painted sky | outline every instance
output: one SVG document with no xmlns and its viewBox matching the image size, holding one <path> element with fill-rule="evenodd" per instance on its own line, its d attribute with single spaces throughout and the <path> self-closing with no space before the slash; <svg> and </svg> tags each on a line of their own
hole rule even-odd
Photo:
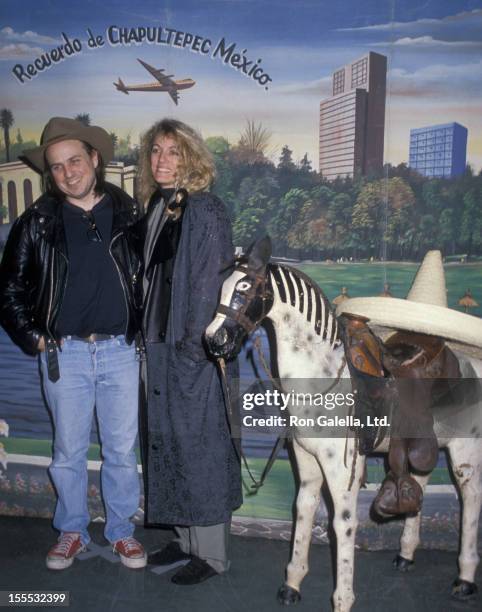
<svg viewBox="0 0 482 612">
<path fill-rule="evenodd" d="M 338 4 L 325 0 L 125 0 L 85 1 L 76 5 L 57 0 L 2 0 L 0 7 L 0 108 L 11 108 L 24 138 L 37 137 L 50 116 L 89 113 L 93 122 L 137 142 L 139 133 L 162 116 L 174 116 L 196 126 L 205 136 L 222 135 L 234 143 L 248 118 L 261 122 L 272 131 L 272 155 L 275 160 L 284 144 L 289 144 L 298 160 L 306 151 L 317 168 L 319 102 L 330 95 L 332 71 L 371 50 L 387 55 L 389 65 L 385 149 L 385 160 L 395 164 L 407 160 L 410 128 L 457 121 L 469 129 L 468 160 L 478 172 L 482 166 L 482 5 L 479 1 L 415 0 L 350 0 Z M 122 27 L 159 26 L 200 35 L 216 44 L 222 37 L 254 62 L 261 59 L 261 65 L 272 79 L 267 90 L 217 58 L 176 47 L 151 45 L 111 46 L 88 50 L 86 29 L 103 36 L 110 25 Z M 128 97 L 115 89 L 112 83 L 120 77 L 128 85 L 152 80 L 137 61 L 137 57 L 178 77 L 195 79 L 195 88 L 182 92 L 178 108 L 165 93 L 131 93 Z M 61 33 L 81 39 L 83 50 L 22 85 L 10 73 L 15 63 L 26 65 L 61 42 Z"/>
</svg>

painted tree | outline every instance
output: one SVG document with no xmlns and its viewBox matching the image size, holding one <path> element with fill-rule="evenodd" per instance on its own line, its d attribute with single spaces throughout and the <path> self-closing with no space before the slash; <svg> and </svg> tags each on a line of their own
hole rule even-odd
<svg viewBox="0 0 482 612">
<path fill-rule="evenodd" d="M 476 251 L 479 251 L 482 246 L 482 187 L 472 189 L 465 194 L 463 198 L 463 207 L 460 234 L 460 239 L 462 244 L 465 248 L 469 257 Z"/>
<path fill-rule="evenodd" d="M 326 215 L 329 200 L 334 196 L 333 192 L 325 186 L 320 188 L 311 190 L 309 193 L 305 192 L 306 198 L 302 206 L 296 222 L 288 231 L 287 240 L 288 244 L 291 248 L 295 248 L 310 254 L 312 258 L 319 255 L 327 249 L 330 236 L 330 230 Z"/>
<path fill-rule="evenodd" d="M 446 197 L 445 181 L 442 179 L 433 179 L 424 183 L 422 187 L 422 196 L 423 204 L 427 212 L 437 215 L 447 206 Z"/>
<path fill-rule="evenodd" d="M 473 185 L 473 179 L 470 180 L 468 185 L 466 177 L 459 178 L 446 181 L 445 188 L 445 210 L 450 211 L 451 223 L 452 243 L 450 249 L 452 254 L 463 251 L 463 247 L 460 240 L 463 215 L 463 200 L 465 195 Z M 442 221 L 443 214 L 440 214 L 439 225 Z"/>
<path fill-rule="evenodd" d="M 337 193 L 330 198 L 326 215 L 326 219 L 329 226 L 329 237 L 326 244 L 331 248 L 333 258 L 340 256 L 348 256 L 348 252 L 351 248 L 351 244 L 349 239 L 351 231 L 351 220 L 353 208 L 353 203 L 352 199 L 348 193 Z"/>
<path fill-rule="evenodd" d="M 216 173 L 215 180 L 212 187 L 213 192 L 221 198 L 226 206 L 231 219 L 233 222 L 236 214 L 235 205 L 235 195 L 233 181 L 233 175 L 232 166 L 229 158 L 230 144 L 224 137 L 214 136 L 205 139 L 205 144 L 213 156 L 216 168 Z"/>
<path fill-rule="evenodd" d="M 282 149 L 278 164 L 278 169 L 283 170 L 294 171 L 296 167 L 293 161 L 293 154 L 292 150 L 287 145 L 283 145 Z"/>
<path fill-rule="evenodd" d="M 358 238 L 358 247 L 367 253 L 384 259 L 389 255 L 388 250 L 400 250 L 404 239 L 404 233 L 411 228 L 411 220 L 410 213 L 413 209 L 415 198 L 410 186 L 403 178 L 396 177 L 389 179 L 385 179 L 368 182 L 360 189 L 352 214 L 352 227 Z"/>
<path fill-rule="evenodd" d="M 230 149 L 230 145 L 229 141 L 225 138 L 221 136 L 214 136 L 206 138 L 204 142 L 211 153 L 215 156 L 222 156 L 228 153 Z"/>
<path fill-rule="evenodd" d="M 313 199 L 306 193 L 307 200 L 302 205 L 296 222 L 292 225 L 287 234 L 287 243 L 290 248 L 306 251 L 310 250 L 312 246 L 309 234 L 309 225 L 317 215 L 317 213 Z"/>
<path fill-rule="evenodd" d="M 260 123 L 255 123 L 254 120 L 248 120 L 244 129 L 240 135 L 240 138 L 236 147 L 233 147 L 232 151 L 235 161 L 251 164 L 262 163 L 267 161 L 267 154 L 272 133 Z"/>
<path fill-rule="evenodd" d="M 114 150 L 115 150 L 118 144 L 119 140 L 119 139 L 116 133 L 114 132 L 109 132 L 109 135 L 111 139 Z"/>
<path fill-rule="evenodd" d="M 133 165 L 137 164 L 139 155 L 139 147 L 131 145 L 131 136 L 129 132 L 125 138 L 119 137 L 116 144 L 115 153 L 115 157 L 116 161 L 122 161 L 126 165 Z"/>
<path fill-rule="evenodd" d="M 310 173 L 313 171 L 312 166 L 312 164 L 308 157 L 308 153 L 305 153 L 299 163 L 299 170 L 304 173 Z"/>
<path fill-rule="evenodd" d="M 278 190 L 276 180 L 268 172 L 258 177 L 248 174 L 242 179 L 237 190 L 232 186 L 232 192 L 228 193 L 228 210 L 235 221 L 233 227 L 233 233 L 236 239 L 236 246 L 248 246 L 253 240 L 253 236 L 260 237 L 267 233 L 267 223 L 276 207 Z M 234 198 L 231 203 L 230 197 Z"/>
<path fill-rule="evenodd" d="M 307 256 L 337 257 L 341 255 L 359 257 L 370 256 L 398 258 L 421 258 L 427 249 L 440 248 L 446 253 L 482 254 L 482 231 L 478 219 L 482 217 L 480 206 L 482 177 L 469 172 L 460 177 L 448 179 L 432 179 L 422 176 L 404 164 L 394 167 L 386 165 L 386 179 L 359 176 L 328 181 L 309 168 L 307 155 L 292 168 L 293 156 L 288 144 L 279 157 L 281 163 L 276 166 L 264 154 L 258 155 L 243 148 L 249 140 L 247 136 L 234 147 L 222 137 L 207 138 L 207 143 L 215 158 L 218 178 L 213 188 L 226 203 L 234 223 L 241 214 L 236 233 L 246 244 L 253 235 L 268 229 L 273 236 L 276 251 L 281 254 L 293 248 Z"/>
<path fill-rule="evenodd" d="M 257 208 L 263 210 L 265 220 L 269 217 L 275 207 L 276 197 L 278 195 L 277 188 L 277 184 L 275 179 L 268 175 L 258 178 L 247 176 L 241 181 L 236 198 L 236 208 L 238 212 L 250 208 Z"/>
<path fill-rule="evenodd" d="M 266 234 L 265 224 L 264 226 L 265 209 L 250 207 L 242 211 L 237 215 L 233 225 L 233 241 L 236 246 L 248 247 L 252 242 Z"/>
<path fill-rule="evenodd" d="M 271 217 L 268 223 L 268 232 L 277 248 L 277 252 L 285 253 L 288 242 L 288 234 L 291 229 L 296 223 L 303 207 L 309 199 L 309 193 L 304 190 L 293 188 L 283 195 L 272 212 Z"/>
<path fill-rule="evenodd" d="M 4 107 L 0 112 L 0 125 L 3 130 L 4 140 L 6 155 L 6 161 L 9 162 L 10 160 L 10 129 L 14 123 L 14 117 L 12 111 Z"/>
<path fill-rule="evenodd" d="M 445 253 L 455 254 L 456 231 L 456 227 L 454 210 L 451 208 L 445 208 L 441 213 L 438 222 L 438 230 L 437 234 L 439 239 L 439 243 L 438 247 Z"/>
<path fill-rule="evenodd" d="M 282 193 L 286 193 L 290 190 L 296 188 L 303 188 L 298 184 L 297 177 L 298 171 L 293 159 L 292 150 L 286 145 L 284 145 L 279 158 L 276 172 Z"/>
<path fill-rule="evenodd" d="M 91 121 L 90 114 L 86 113 L 82 113 L 84 114 L 79 114 L 74 117 L 74 119 L 80 122 L 86 126 L 90 126 L 91 125 Z"/>
</svg>

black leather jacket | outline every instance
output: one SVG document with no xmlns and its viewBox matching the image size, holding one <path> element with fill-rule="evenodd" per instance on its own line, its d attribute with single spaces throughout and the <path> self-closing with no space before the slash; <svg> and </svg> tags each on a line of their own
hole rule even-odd
<svg viewBox="0 0 482 612">
<path fill-rule="evenodd" d="M 27 354 L 34 355 L 38 353 L 37 347 L 42 334 L 59 345 L 60 341 L 56 327 L 56 323 L 63 297 L 69 268 L 65 234 L 62 217 L 61 202 L 47 195 L 43 195 L 15 221 L 9 234 L 0 268 L 0 322 L 13 341 Z M 107 182 L 105 190 L 113 199 L 113 222 L 109 250 L 118 271 L 126 301 L 127 313 L 126 340 L 130 344 L 140 328 L 141 288 L 141 264 L 139 239 L 132 225 L 139 218 L 139 210 L 135 202 L 124 191 Z"/>
</svg>

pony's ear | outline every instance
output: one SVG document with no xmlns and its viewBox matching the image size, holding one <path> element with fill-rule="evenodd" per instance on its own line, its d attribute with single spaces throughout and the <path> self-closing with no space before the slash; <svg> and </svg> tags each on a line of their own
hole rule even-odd
<svg viewBox="0 0 482 612">
<path fill-rule="evenodd" d="M 268 263 L 271 255 L 272 249 L 271 240 L 268 235 L 252 244 L 248 249 L 246 254 L 248 257 L 248 268 L 258 271 L 265 267 Z"/>
</svg>

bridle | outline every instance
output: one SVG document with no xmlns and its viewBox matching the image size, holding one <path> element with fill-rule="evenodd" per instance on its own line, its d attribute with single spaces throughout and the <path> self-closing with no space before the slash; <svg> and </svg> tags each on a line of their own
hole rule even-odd
<svg viewBox="0 0 482 612">
<path fill-rule="evenodd" d="M 273 305 L 274 298 L 272 289 L 269 280 L 269 274 L 258 274 L 245 265 L 238 265 L 234 271 L 245 272 L 251 282 L 251 286 L 244 295 L 244 302 L 239 308 L 235 308 L 219 304 L 215 314 L 224 314 L 227 319 L 235 321 L 245 330 L 248 335 L 255 330 L 259 322 L 263 320 Z M 255 495 L 260 487 L 262 487 L 273 463 L 283 443 L 281 435 L 275 444 L 268 461 L 259 480 L 255 478 L 251 471 L 242 447 L 238 449 L 233 442 L 233 446 L 239 458 L 244 464 L 246 470 L 252 482 L 250 486 L 242 479 L 247 495 Z M 232 424 L 234 410 L 226 374 L 226 365 L 223 358 L 216 358 L 220 371 L 228 422 L 230 429 Z M 247 311 L 256 297 L 261 298 L 261 313 L 255 322 L 247 316 Z"/>
<path fill-rule="evenodd" d="M 236 322 L 249 334 L 254 330 L 272 308 L 274 299 L 268 268 L 265 274 L 256 273 L 245 264 L 236 266 L 235 271 L 245 272 L 251 282 L 251 287 L 246 291 L 244 303 L 238 308 L 219 304 L 215 314 L 223 314 L 227 318 Z M 269 458 L 264 468 L 260 479 L 256 480 L 251 471 L 242 447 L 238 450 L 234 444 L 233 445 L 238 456 L 243 462 L 253 484 L 249 486 L 242 480 L 248 495 L 255 495 L 264 482 L 284 442 L 284 435 L 281 434 L 276 441 Z M 235 411 L 229 389 L 226 373 L 225 359 L 220 357 L 216 359 L 219 365 L 228 422 L 230 429 Z M 278 382 L 274 379 L 270 369 L 263 355 L 259 337 L 253 343 L 258 352 L 261 364 L 274 388 L 282 390 Z M 260 298 L 262 303 L 260 315 L 254 321 L 247 316 L 247 312 L 252 302 L 252 298 Z M 346 362 L 344 358 L 335 380 L 325 392 L 330 391 L 340 380 Z M 350 489 L 354 476 L 354 466 L 356 462 L 356 457 L 354 452 L 354 461 L 352 467 L 352 478 L 350 482 Z M 284 433 L 290 428 L 286 425 Z M 347 448 L 345 447 L 345 466 Z"/>
<path fill-rule="evenodd" d="M 265 317 L 273 305 L 274 298 L 269 280 L 269 275 L 256 273 L 245 265 L 237 266 L 235 271 L 245 272 L 249 279 L 252 281 L 251 286 L 245 294 L 245 298 L 244 302 L 239 308 L 235 308 L 221 304 L 217 307 L 216 314 L 223 314 L 228 319 L 233 320 L 238 323 L 248 334 L 252 333 L 257 326 Z M 252 300 L 257 297 L 260 299 L 262 304 L 260 315 L 255 322 L 246 314 L 251 304 Z"/>
</svg>

